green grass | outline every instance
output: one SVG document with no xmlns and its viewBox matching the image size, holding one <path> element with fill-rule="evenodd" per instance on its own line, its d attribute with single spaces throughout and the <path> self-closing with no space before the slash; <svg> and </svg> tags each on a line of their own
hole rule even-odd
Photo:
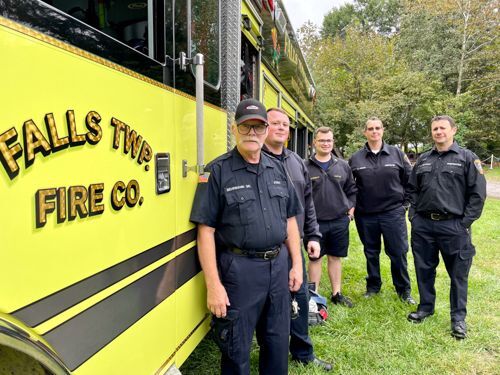
<svg viewBox="0 0 500 375">
<path fill-rule="evenodd" d="M 385 255 L 381 255 L 381 269 L 384 283 L 380 294 L 368 300 L 362 297 L 365 290 L 365 258 L 354 225 L 351 225 L 351 241 L 348 258 L 343 265 L 343 293 L 352 298 L 356 305 L 353 309 L 334 306 L 329 303 L 329 319 L 322 327 L 312 327 L 310 332 L 317 356 L 334 364 L 334 374 L 458 374 L 500 374 L 500 275 L 500 261 L 496 252 L 500 247 L 500 199 L 487 199 L 482 218 L 472 226 L 473 240 L 477 250 L 469 278 L 468 324 L 470 337 L 460 342 L 450 336 L 449 299 L 449 279 L 442 261 L 439 267 L 436 282 L 437 298 L 435 315 L 419 325 L 408 323 L 405 316 L 416 308 L 400 303 L 391 283 L 389 258 Z M 182 374 L 219 374 L 219 353 L 214 344 L 206 338 L 181 368 Z M 293 375 L 324 373 L 313 367 L 290 363 L 289 373 Z M 412 279 L 413 295 L 418 301 L 418 296 L 411 250 L 408 254 L 409 273 Z M 327 297 L 330 293 L 328 277 L 324 268 L 320 292 Z M 255 343 L 252 352 L 252 374 L 257 374 L 258 348 Z"/>
<path fill-rule="evenodd" d="M 493 169 L 489 169 L 489 165 L 487 165 L 483 167 L 484 169 L 485 175 L 488 181 L 491 181 L 500 182 L 500 167 L 494 167 Z"/>
</svg>

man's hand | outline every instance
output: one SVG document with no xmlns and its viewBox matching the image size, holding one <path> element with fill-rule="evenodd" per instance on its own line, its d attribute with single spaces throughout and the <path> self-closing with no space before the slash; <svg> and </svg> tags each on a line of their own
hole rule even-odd
<svg viewBox="0 0 500 375">
<path fill-rule="evenodd" d="M 303 276 L 302 267 L 300 266 L 294 266 L 296 267 L 292 267 L 289 273 L 289 287 L 290 291 L 295 292 L 299 290 L 302 284 L 303 280 Z"/>
<path fill-rule="evenodd" d="M 355 209 L 353 206 L 352 208 L 348 210 L 348 216 L 350 221 L 353 221 L 354 219 L 354 213 Z"/>
<path fill-rule="evenodd" d="M 215 286 L 207 288 L 207 306 L 210 311 L 217 317 L 225 317 L 227 313 L 227 308 L 230 304 L 226 291 L 223 285 L 219 283 Z"/>
<path fill-rule="evenodd" d="M 315 241 L 308 241 L 307 246 L 307 251 L 309 255 L 310 258 L 315 259 L 319 258 L 320 254 L 320 246 L 319 242 Z"/>
</svg>

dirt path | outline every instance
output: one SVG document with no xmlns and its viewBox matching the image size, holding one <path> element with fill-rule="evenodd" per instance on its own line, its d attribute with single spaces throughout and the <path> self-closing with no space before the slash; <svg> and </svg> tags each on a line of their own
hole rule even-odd
<svg viewBox="0 0 500 375">
<path fill-rule="evenodd" d="M 500 198 L 500 182 L 496 181 L 490 181 L 492 180 L 488 181 L 487 182 L 487 196 L 490 197 L 496 198 Z"/>
</svg>

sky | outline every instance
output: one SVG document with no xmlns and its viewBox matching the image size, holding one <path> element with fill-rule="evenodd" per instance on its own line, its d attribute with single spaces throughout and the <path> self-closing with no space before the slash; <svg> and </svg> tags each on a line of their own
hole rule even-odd
<svg viewBox="0 0 500 375">
<path fill-rule="evenodd" d="M 287 13 L 291 21 L 294 30 L 296 30 L 306 22 L 310 20 L 318 26 L 322 26 L 324 16 L 334 7 L 339 7 L 344 4 L 354 2 L 350 0 L 283 0 Z"/>
</svg>

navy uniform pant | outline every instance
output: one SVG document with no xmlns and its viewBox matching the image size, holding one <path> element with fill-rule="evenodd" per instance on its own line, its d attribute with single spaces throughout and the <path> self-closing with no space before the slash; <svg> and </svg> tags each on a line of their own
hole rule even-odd
<svg viewBox="0 0 500 375">
<path fill-rule="evenodd" d="M 391 272 L 393 284 L 398 294 L 411 290 L 411 286 L 407 268 L 407 254 L 408 250 L 407 229 L 404 209 L 402 206 L 392 210 L 375 214 L 367 214 L 355 213 L 356 224 L 361 241 L 363 243 L 365 256 L 367 261 L 367 269 L 366 286 L 368 292 L 379 292 L 381 288 L 382 282 L 380 270 L 381 237 L 383 238 L 385 251 L 390 259 L 391 265 Z"/>
<path fill-rule="evenodd" d="M 450 278 L 450 313 L 452 321 L 458 321 L 465 320 L 467 299 L 468 277 L 475 249 L 471 242 L 470 232 L 461 224 L 460 218 L 440 221 L 434 221 L 416 214 L 412 220 L 411 241 L 420 298 L 419 310 L 433 312 L 436 298 L 435 285 L 436 269 L 439 263 L 439 252 L 440 250 L 447 271 Z"/>
<path fill-rule="evenodd" d="M 298 304 L 299 310 L 299 316 L 295 319 L 291 320 L 290 333 L 290 341 L 289 348 L 293 359 L 302 362 L 311 362 L 314 358 L 312 341 L 309 336 L 308 316 L 309 306 L 309 297 L 307 281 L 307 274 L 305 268 L 305 261 L 303 252 L 301 252 L 302 256 L 303 274 L 303 282 L 299 290 L 293 294 Z"/>
<path fill-rule="evenodd" d="M 229 309 L 234 309 L 238 311 L 238 317 L 234 323 L 230 349 L 228 353 L 223 353 L 221 361 L 221 374 L 250 374 L 250 354 L 254 330 L 260 347 L 259 362 L 259 374 L 284 375 L 288 373 L 288 344 L 290 328 L 290 293 L 288 287 L 288 255 L 286 247 L 282 246 L 279 256 L 271 260 L 241 256 L 225 251 L 220 253 L 218 263 L 222 282 L 227 292 L 230 303 Z"/>
</svg>

